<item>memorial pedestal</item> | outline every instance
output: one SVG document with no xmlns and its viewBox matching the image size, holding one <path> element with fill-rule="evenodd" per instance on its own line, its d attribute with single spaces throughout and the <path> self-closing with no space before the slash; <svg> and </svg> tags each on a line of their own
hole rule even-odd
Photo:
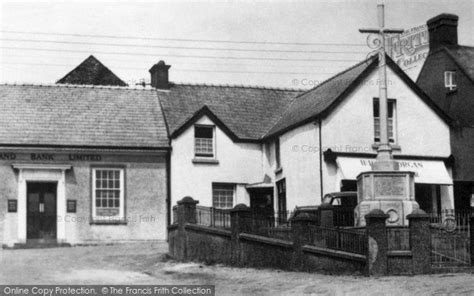
<svg viewBox="0 0 474 296">
<path fill-rule="evenodd" d="M 388 226 L 408 226 L 408 221 L 406 216 L 420 207 L 415 200 L 414 193 L 414 172 L 402 171 L 370 171 L 361 173 L 357 178 L 358 194 L 358 205 L 355 209 L 355 222 L 356 226 L 365 226 L 365 215 L 375 209 L 380 209 L 389 216 L 386 222 Z"/>
</svg>

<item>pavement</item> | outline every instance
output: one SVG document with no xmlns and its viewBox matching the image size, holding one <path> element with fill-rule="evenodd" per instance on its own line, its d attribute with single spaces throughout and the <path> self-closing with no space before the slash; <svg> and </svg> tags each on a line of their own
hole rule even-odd
<svg viewBox="0 0 474 296">
<path fill-rule="evenodd" d="M 182 263 L 173 261 L 166 255 L 168 246 L 165 242 L 137 243 L 97 246 L 80 246 L 65 248 L 6 250 L 0 250 L 0 284 L 84 284 L 131 285 L 146 284 L 155 285 L 168 284 L 172 285 L 185 284 L 216 285 L 216 295 L 358 295 L 474 295 L 474 276 L 467 273 L 412 276 L 371 277 L 326 275 L 313 273 L 295 272 L 288 272 L 277 270 L 227 267 L 220 265 L 206 265 L 198 263 Z"/>
</svg>

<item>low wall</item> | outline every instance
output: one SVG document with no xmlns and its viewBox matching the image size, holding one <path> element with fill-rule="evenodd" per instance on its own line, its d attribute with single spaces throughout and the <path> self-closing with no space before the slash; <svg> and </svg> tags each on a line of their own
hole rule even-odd
<svg viewBox="0 0 474 296">
<path fill-rule="evenodd" d="M 186 261 L 197 261 L 209 263 L 221 263 L 230 265 L 260 268 L 277 268 L 287 270 L 330 273 L 335 274 L 396 275 L 431 273 L 430 248 L 430 234 L 426 229 L 429 224 L 428 216 L 422 212 L 415 212 L 407 216 L 410 222 L 409 232 L 405 229 L 403 239 L 409 240 L 409 244 L 394 244 L 394 239 L 388 239 L 387 233 L 393 234 L 393 230 L 388 232 L 385 222 L 388 216 L 379 210 L 375 210 L 365 216 L 366 220 L 365 236 L 359 237 L 367 242 L 363 249 L 353 248 L 334 248 L 329 245 L 317 246 L 313 236 L 315 229 L 311 224 L 311 218 L 304 214 L 293 218 L 291 222 L 291 239 L 287 240 L 252 234 L 252 222 L 249 208 L 244 205 L 238 205 L 231 210 L 230 229 L 216 228 L 197 224 L 196 211 L 197 202 L 187 196 L 178 203 L 176 224 L 169 226 L 169 254 L 177 260 Z M 340 235 L 349 231 L 331 229 L 332 233 Z M 343 249 L 355 252 L 339 251 Z M 408 250 L 396 250 L 404 248 Z"/>
<path fill-rule="evenodd" d="M 320 248 L 310 245 L 308 241 L 301 239 L 308 236 L 303 232 L 309 230 L 310 219 L 293 219 L 292 236 L 294 240 L 285 240 L 252 234 L 251 222 L 248 218 L 248 207 L 236 207 L 231 212 L 231 229 L 227 229 L 205 226 L 196 224 L 195 213 L 196 202 L 192 199 L 179 203 L 177 210 L 177 223 L 168 227 L 169 235 L 169 254 L 177 260 L 186 261 L 196 261 L 208 263 L 221 263 L 235 266 L 261 268 L 276 268 L 285 270 L 316 271 L 335 273 L 364 273 L 366 269 L 367 256 Z"/>
</svg>

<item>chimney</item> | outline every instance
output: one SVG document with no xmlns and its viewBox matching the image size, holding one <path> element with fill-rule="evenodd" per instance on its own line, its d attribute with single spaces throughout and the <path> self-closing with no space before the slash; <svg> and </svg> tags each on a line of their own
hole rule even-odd
<svg viewBox="0 0 474 296">
<path fill-rule="evenodd" d="M 442 46 L 453 45 L 458 45 L 457 32 L 458 20 L 458 16 L 453 14 L 441 14 L 427 21 L 429 36 L 430 52 Z"/>
<path fill-rule="evenodd" d="M 151 69 L 149 71 L 151 75 L 151 86 L 156 88 L 159 89 L 169 89 L 169 77 L 168 73 L 169 69 L 171 66 L 170 65 L 166 65 L 164 61 L 160 60 L 157 64 L 153 65 Z"/>
</svg>

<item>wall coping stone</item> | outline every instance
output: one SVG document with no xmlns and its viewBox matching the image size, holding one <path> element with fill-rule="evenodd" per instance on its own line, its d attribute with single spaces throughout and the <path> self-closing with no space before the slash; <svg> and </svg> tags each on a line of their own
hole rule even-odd
<svg viewBox="0 0 474 296">
<path fill-rule="evenodd" d="M 335 250 L 324 248 L 322 248 L 310 245 L 304 245 L 302 249 L 305 252 L 317 254 L 324 255 L 346 259 L 363 262 L 365 263 L 367 261 L 367 257 L 363 255 L 351 253 L 343 251 Z"/>
<path fill-rule="evenodd" d="M 392 257 L 412 257 L 412 251 L 408 250 L 393 250 L 391 251 L 387 251 L 387 256 Z"/>
<path fill-rule="evenodd" d="M 246 205 L 242 203 L 238 204 L 233 208 L 229 210 L 231 211 L 229 212 L 237 212 L 241 211 L 250 212 L 251 209 Z"/>
<path fill-rule="evenodd" d="M 369 212 L 369 213 L 365 215 L 365 219 L 370 218 L 381 218 L 385 219 L 389 218 L 389 215 L 384 213 L 382 210 L 378 209 L 375 209 Z"/>
<path fill-rule="evenodd" d="M 201 225 L 187 223 L 185 226 L 185 229 L 188 230 L 192 230 L 198 232 L 200 231 L 221 236 L 229 237 L 230 239 L 231 235 L 231 232 L 232 231 L 223 229 L 210 227 Z"/>
<path fill-rule="evenodd" d="M 199 203 L 199 201 L 195 200 L 191 197 L 189 196 L 187 196 L 182 199 L 178 201 L 177 202 L 178 205 L 185 204 L 193 204 L 195 205 Z"/>
<path fill-rule="evenodd" d="M 256 235 L 244 233 L 240 233 L 242 234 L 239 234 L 239 239 L 250 241 L 253 241 L 280 247 L 287 248 L 293 248 L 293 242 L 286 241 L 284 240 L 267 237 Z"/>
<path fill-rule="evenodd" d="M 178 224 L 172 224 L 168 226 L 168 230 L 173 230 L 178 229 Z"/>
<path fill-rule="evenodd" d="M 420 209 L 416 209 L 411 213 L 407 215 L 407 219 L 416 219 L 425 218 L 429 218 L 429 215 L 424 211 Z"/>
</svg>

